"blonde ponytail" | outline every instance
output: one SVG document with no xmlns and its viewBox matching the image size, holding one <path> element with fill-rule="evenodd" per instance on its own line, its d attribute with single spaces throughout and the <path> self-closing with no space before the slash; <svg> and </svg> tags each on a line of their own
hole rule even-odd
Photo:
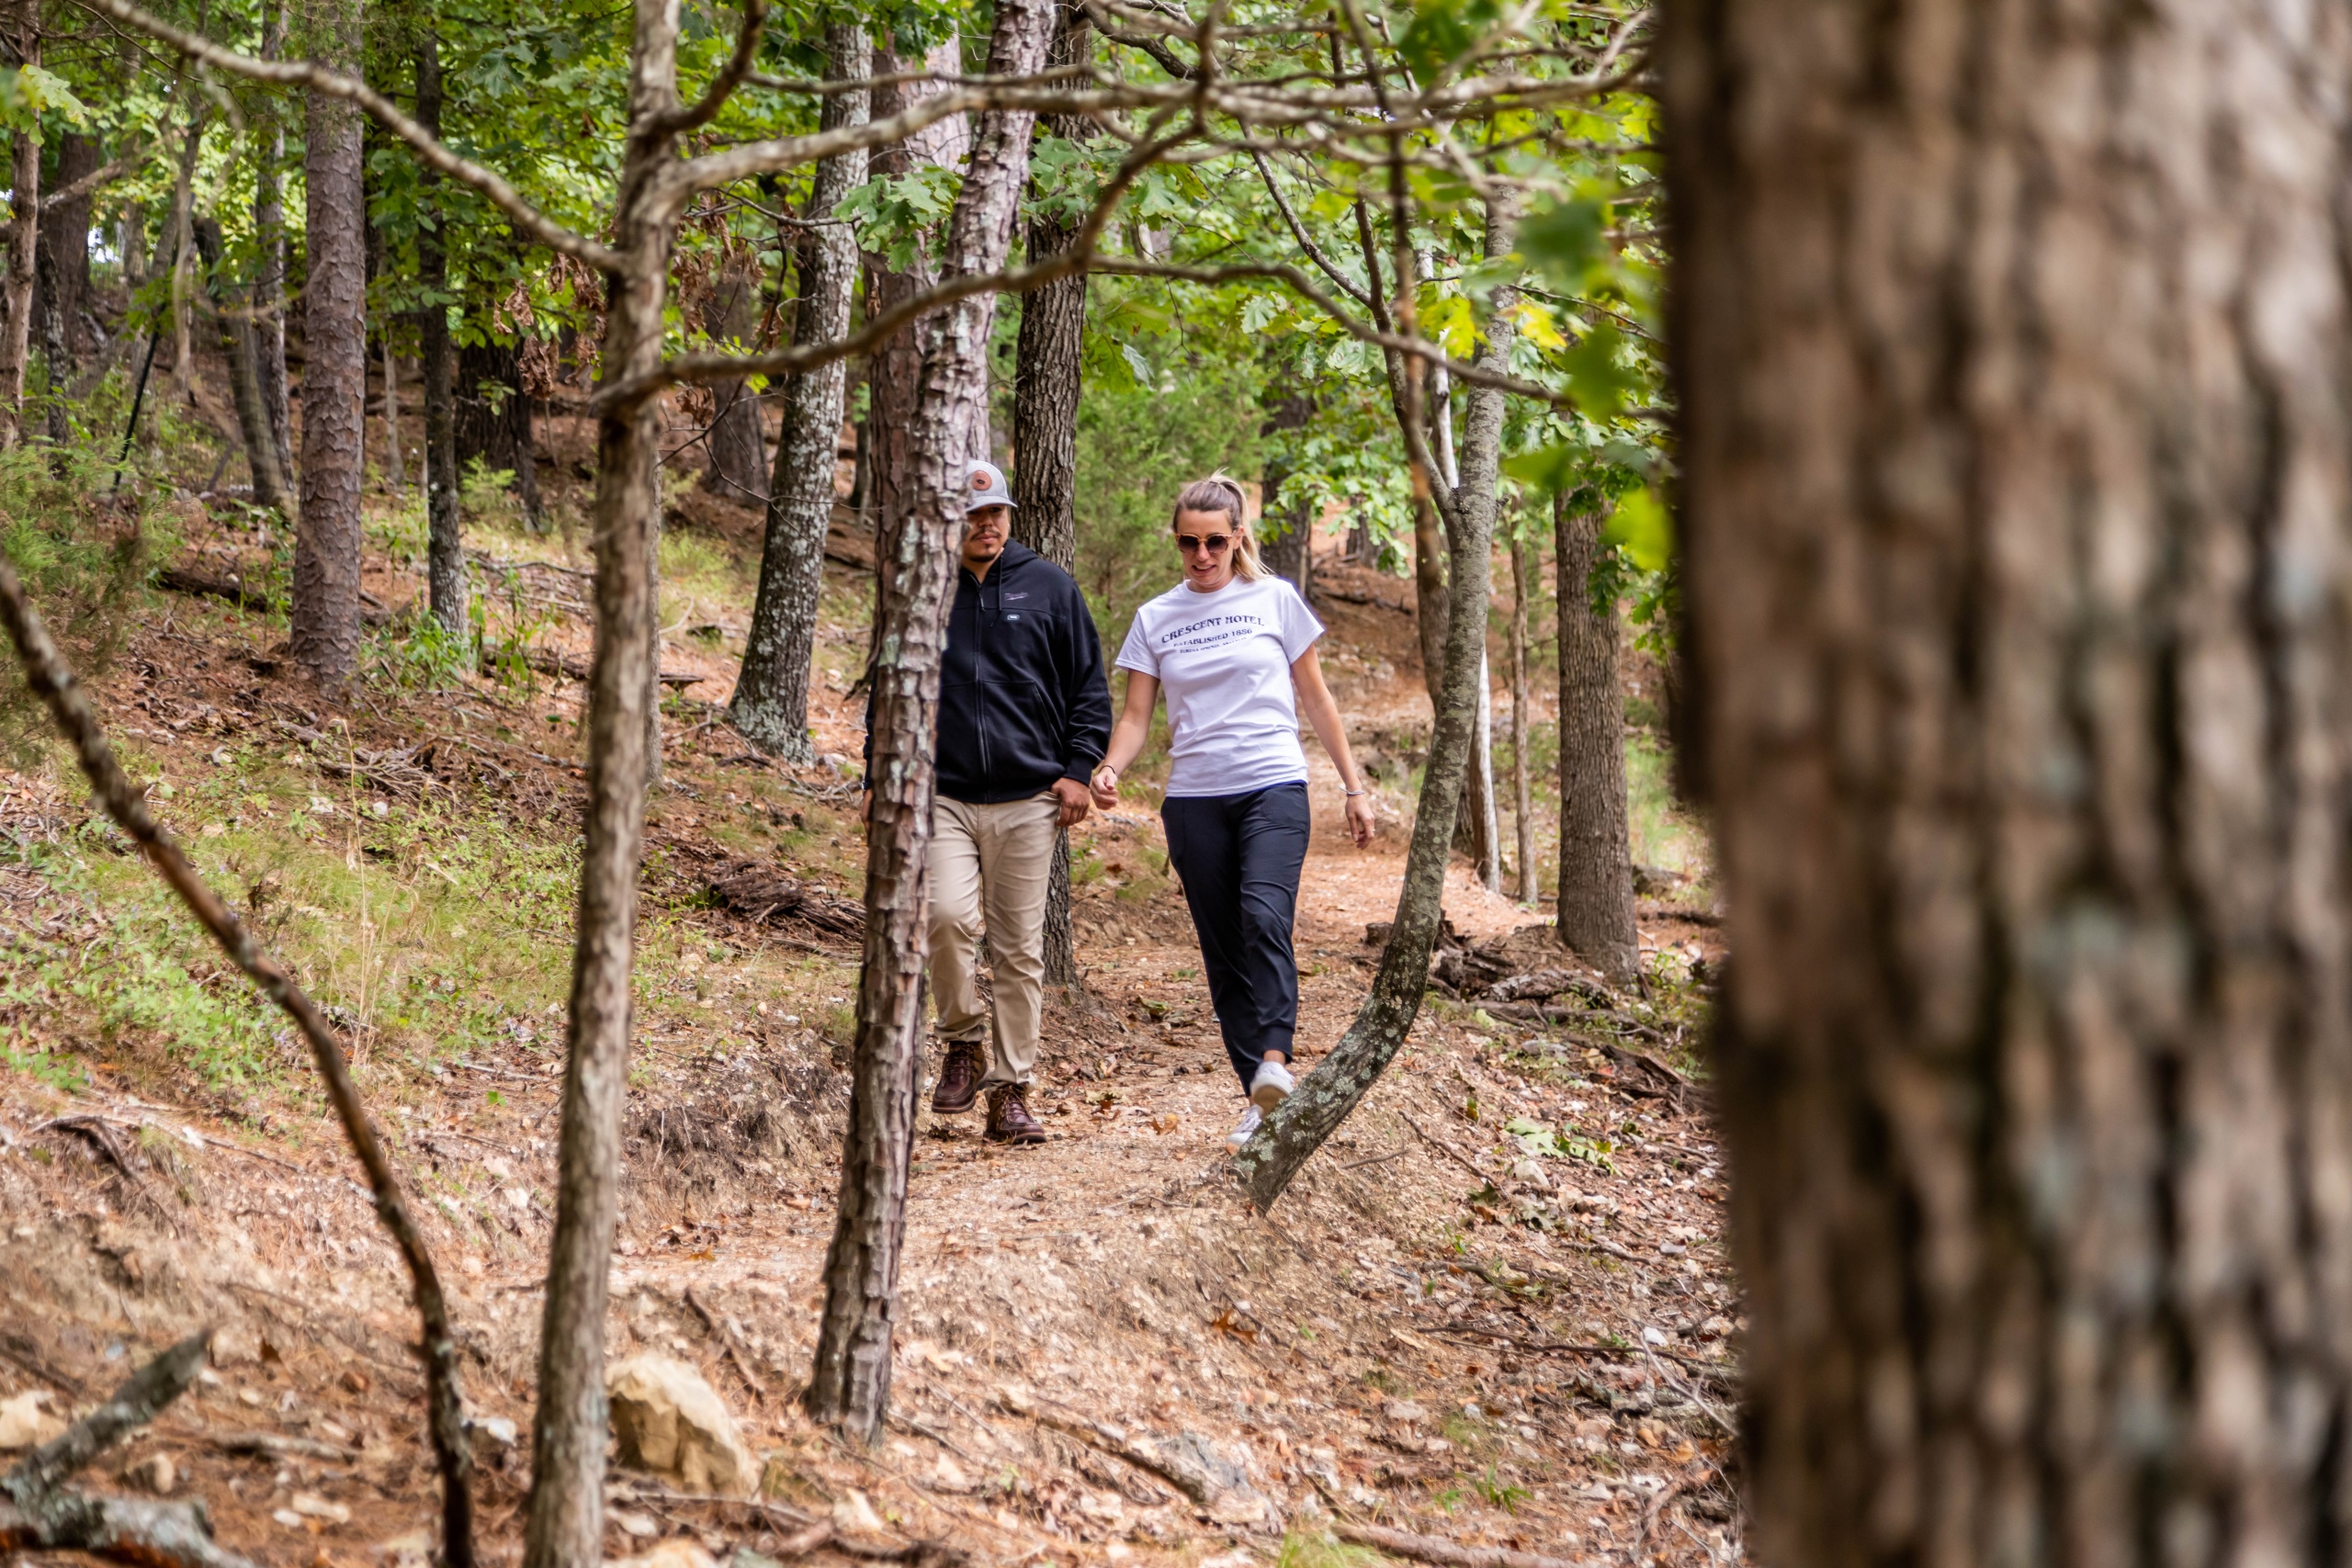
<svg viewBox="0 0 2352 1568">
<path fill-rule="evenodd" d="M 1238 483 L 1221 472 L 1190 483 L 1179 494 L 1171 518 L 1171 528 L 1185 512 L 1225 513 L 1232 529 L 1235 572 L 1246 581 L 1258 581 L 1266 571 L 1248 521 L 1246 498 Z"/>
</svg>

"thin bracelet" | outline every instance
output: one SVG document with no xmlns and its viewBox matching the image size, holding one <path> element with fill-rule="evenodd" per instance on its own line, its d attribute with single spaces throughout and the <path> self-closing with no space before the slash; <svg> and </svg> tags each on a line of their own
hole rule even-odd
<svg viewBox="0 0 2352 1568">
<path fill-rule="evenodd" d="M 1350 798 L 1361 796 L 1369 794 L 1368 790 L 1362 789 L 1354 790 L 1350 790 L 1343 787 L 1343 795 Z"/>
</svg>

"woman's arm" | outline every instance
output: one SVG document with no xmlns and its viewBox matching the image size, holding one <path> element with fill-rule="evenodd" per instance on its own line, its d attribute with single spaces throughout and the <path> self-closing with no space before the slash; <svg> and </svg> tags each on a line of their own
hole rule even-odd
<svg viewBox="0 0 2352 1568">
<path fill-rule="evenodd" d="M 1133 670 L 1127 671 L 1123 711 L 1114 728 L 1107 750 L 1091 775 L 1091 794 L 1096 806 L 1108 811 L 1117 805 L 1118 786 L 1124 768 L 1135 759 L 1145 744 L 1159 688 L 1157 678 Z"/>
<path fill-rule="evenodd" d="M 1374 819 L 1370 796 L 1352 759 L 1340 714 L 1320 671 L 1317 651 L 1311 646 L 1291 666 L 1301 708 L 1339 773 L 1346 793 L 1346 818 L 1351 836 L 1359 848 L 1368 845 L 1374 834 Z"/>
</svg>

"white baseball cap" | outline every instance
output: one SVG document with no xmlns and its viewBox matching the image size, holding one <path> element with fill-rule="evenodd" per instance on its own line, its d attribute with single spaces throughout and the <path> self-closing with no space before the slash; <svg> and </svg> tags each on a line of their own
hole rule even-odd
<svg viewBox="0 0 2352 1568">
<path fill-rule="evenodd" d="M 965 510 L 967 513 L 990 506 L 1012 507 L 1015 505 L 1001 470 L 992 464 L 982 460 L 971 463 L 967 468 L 964 483 L 967 497 Z"/>
</svg>

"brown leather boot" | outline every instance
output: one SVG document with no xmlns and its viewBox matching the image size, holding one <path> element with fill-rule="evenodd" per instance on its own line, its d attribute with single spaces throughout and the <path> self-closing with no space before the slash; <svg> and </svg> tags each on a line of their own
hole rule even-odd
<svg viewBox="0 0 2352 1568">
<path fill-rule="evenodd" d="M 971 1042 L 951 1042 L 932 1101 L 933 1111 L 943 1114 L 957 1114 L 970 1111 L 978 1099 L 979 1081 L 985 1070 L 985 1055 L 979 1043 Z"/>
<path fill-rule="evenodd" d="M 1002 1084 L 989 1090 L 989 1113 L 984 1137 L 988 1142 L 1026 1145 L 1041 1144 L 1046 1140 L 1046 1132 L 1026 1106 L 1026 1085 Z"/>
</svg>

